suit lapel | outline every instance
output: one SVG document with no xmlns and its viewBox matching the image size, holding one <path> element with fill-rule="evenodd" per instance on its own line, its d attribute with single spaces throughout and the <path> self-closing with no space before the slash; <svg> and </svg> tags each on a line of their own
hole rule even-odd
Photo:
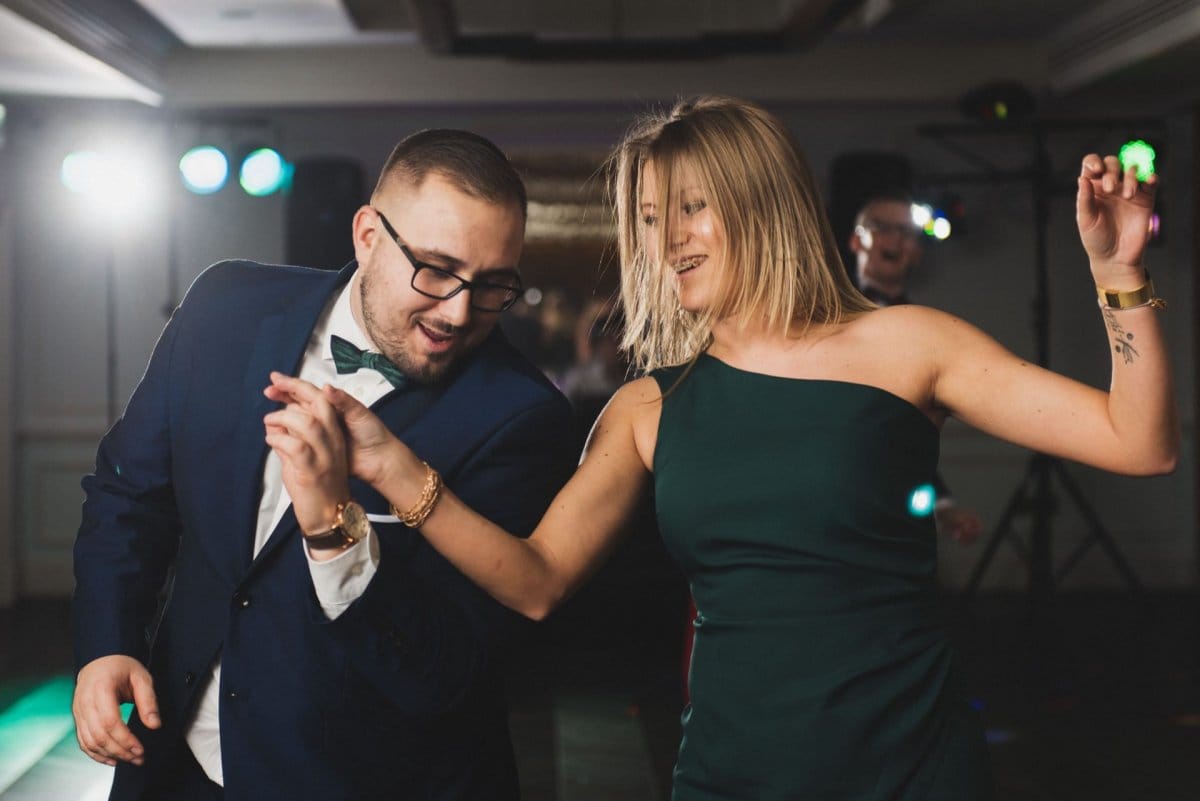
<svg viewBox="0 0 1200 801">
<path fill-rule="evenodd" d="M 241 537 L 228 554 L 233 577 L 244 577 L 252 559 L 258 509 L 262 491 L 262 474 L 268 449 L 262 419 L 276 405 L 263 394 L 272 370 L 294 375 L 302 359 L 312 331 L 331 294 L 342 286 L 353 272 L 354 264 L 337 273 L 331 273 L 296 295 L 282 299 L 277 307 L 261 319 L 251 355 L 247 362 L 239 390 L 243 401 L 236 441 L 240 445 L 230 486 L 239 488 L 234 500 L 233 520 L 238 521 L 237 532 L 251 532 L 249 537 Z"/>
</svg>

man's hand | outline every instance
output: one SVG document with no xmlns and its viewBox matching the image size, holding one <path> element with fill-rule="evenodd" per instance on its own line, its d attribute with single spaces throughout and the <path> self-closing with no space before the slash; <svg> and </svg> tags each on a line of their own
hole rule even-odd
<svg viewBox="0 0 1200 801">
<path fill-rule="evenodd" d="M 939 533 L 950 538 L 963 545 L 968 545 L 974 542 L 982 532 L 982 521 L 978 514 L 972 510 L 950 505 L 935 511 L 935 521 Z"/>
<path fill-rule="evenodd" d="M 369 409 L 347 393 L 331 386 L 319 389 L 307 381 L 273 372 L 271 376 L 272 384 L 265 389 L 265 394 L 273 400 L 289 404 L 323 419 L 329 413 L 340 419 L 344 430 L 350 473 L 377 488 L 384 486 L 389 475 L 398 474 L 405 477 L 412 477 L 419 487 L 424 478 L 425 470 L 420 460 L 390 432 L 381 420 Z"/>
<path fill-rule="evenodd" d="M 265 390 L 268 398 L 286 403 L 285 408 L 265 415 L 266 441 L 280 457 L 283 483 L 291 499 L 298 524 L 305 534 L 316 534 L 328 529 L 335 520 L 337 505 L 349 499 L 348 464 L 345 438 L 337 412 L 315 387 L 298 379 L 287 379 L 303 386 L 304 399 L 296 395 L 302 387 L 293 387 L 290 395 L 277 391 L 274 384 Z M 272 377 L 287 378 L 272 372 Z"/>
<path fill-rule="evenodd" d="M 87 664 L 79 671 L 72 707 L 78 743 L 82 751 L 95 761 L 114 767 L 118 760 L 142 766 L 144 759 L 144 747 L 123 721 L 120 710 L 120 703 L 133 702 L 143 724 L 150 729 L 158 729 L 161 725 L 152 679 L 145 667 L 136 659 L 123 655 L 112 655 L 98 658 Z"/>
</svg>

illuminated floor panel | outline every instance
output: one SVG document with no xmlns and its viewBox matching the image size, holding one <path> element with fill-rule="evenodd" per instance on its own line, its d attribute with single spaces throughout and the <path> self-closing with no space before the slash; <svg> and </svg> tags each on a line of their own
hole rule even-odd
<svg viewBox="0 0 1200 801">
<path fill-rule="evenodd" d="M 112 783 L 113 769 L 90 760 L 79 749 L 72 729 L 44 756 L 8 788 L 0 793 L 0 801 L 106 801 Z"/>
<path fill-rule="evenodd" d="M 0 792 L 6 790 L 48 753 L 65 737 L 74 733 L 70 707 L 74 685 L 71 677 L 59 676 L 42 683 L 18 699 L 0 714 Z"/>
</svg>

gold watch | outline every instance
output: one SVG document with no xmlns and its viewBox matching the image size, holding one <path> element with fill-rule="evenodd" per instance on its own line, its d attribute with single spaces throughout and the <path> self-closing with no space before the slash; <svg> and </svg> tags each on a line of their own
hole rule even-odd
<svg viewBox="0 0 1200 801">
<path fill-rule="evenodd" d="M 363 507 L 352 500 L 337 504 L 334 522 L 330 529 L 309 535 L 303 535 L 307 547 L 314 551 L 345 550 L 366 537 L 370 530 L 370 525 Z"/>
</svg>

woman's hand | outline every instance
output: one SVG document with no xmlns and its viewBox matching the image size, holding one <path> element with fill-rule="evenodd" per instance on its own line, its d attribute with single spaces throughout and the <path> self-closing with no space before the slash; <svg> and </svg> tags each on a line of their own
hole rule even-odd
<svg viewBox="0 0 1200 801">
<path fill-rule="evenodd" d="M 321 389 L 303 380 L 272 371 L 271 384 L 265 391 L 267 398 L 293 406 L 321 420 L 331 419 L 341 434 L 344 430 L 345 455 L 350 473 L 378 489 L 384 486 L 390 476 L 409 482 L 415 487 L 414 496 L 418 494 L 425 477 L 425 469 L 420 459 L 388 430 L 381 420 L 363 404 L 345 392 L 329 385 Z"/>
<path fill-rule="evenodd" d="M 1144 183 L 1137 180 L 1135 167 L 1131 167 L 1123 172 L 1118 158 L 1110 155 L 1101 159 L 1097 154 L 1089 154 L 1084 158 L 1078 182 L 1076 217 L 1082 243 L 1090 259 L 1094 279 L 1099 286 L 1111 289 L 1136 289 L 1146 282 L 1141 258 L 1149 237 L 1157 177 L 1152 174 Z"/>
</svg>

